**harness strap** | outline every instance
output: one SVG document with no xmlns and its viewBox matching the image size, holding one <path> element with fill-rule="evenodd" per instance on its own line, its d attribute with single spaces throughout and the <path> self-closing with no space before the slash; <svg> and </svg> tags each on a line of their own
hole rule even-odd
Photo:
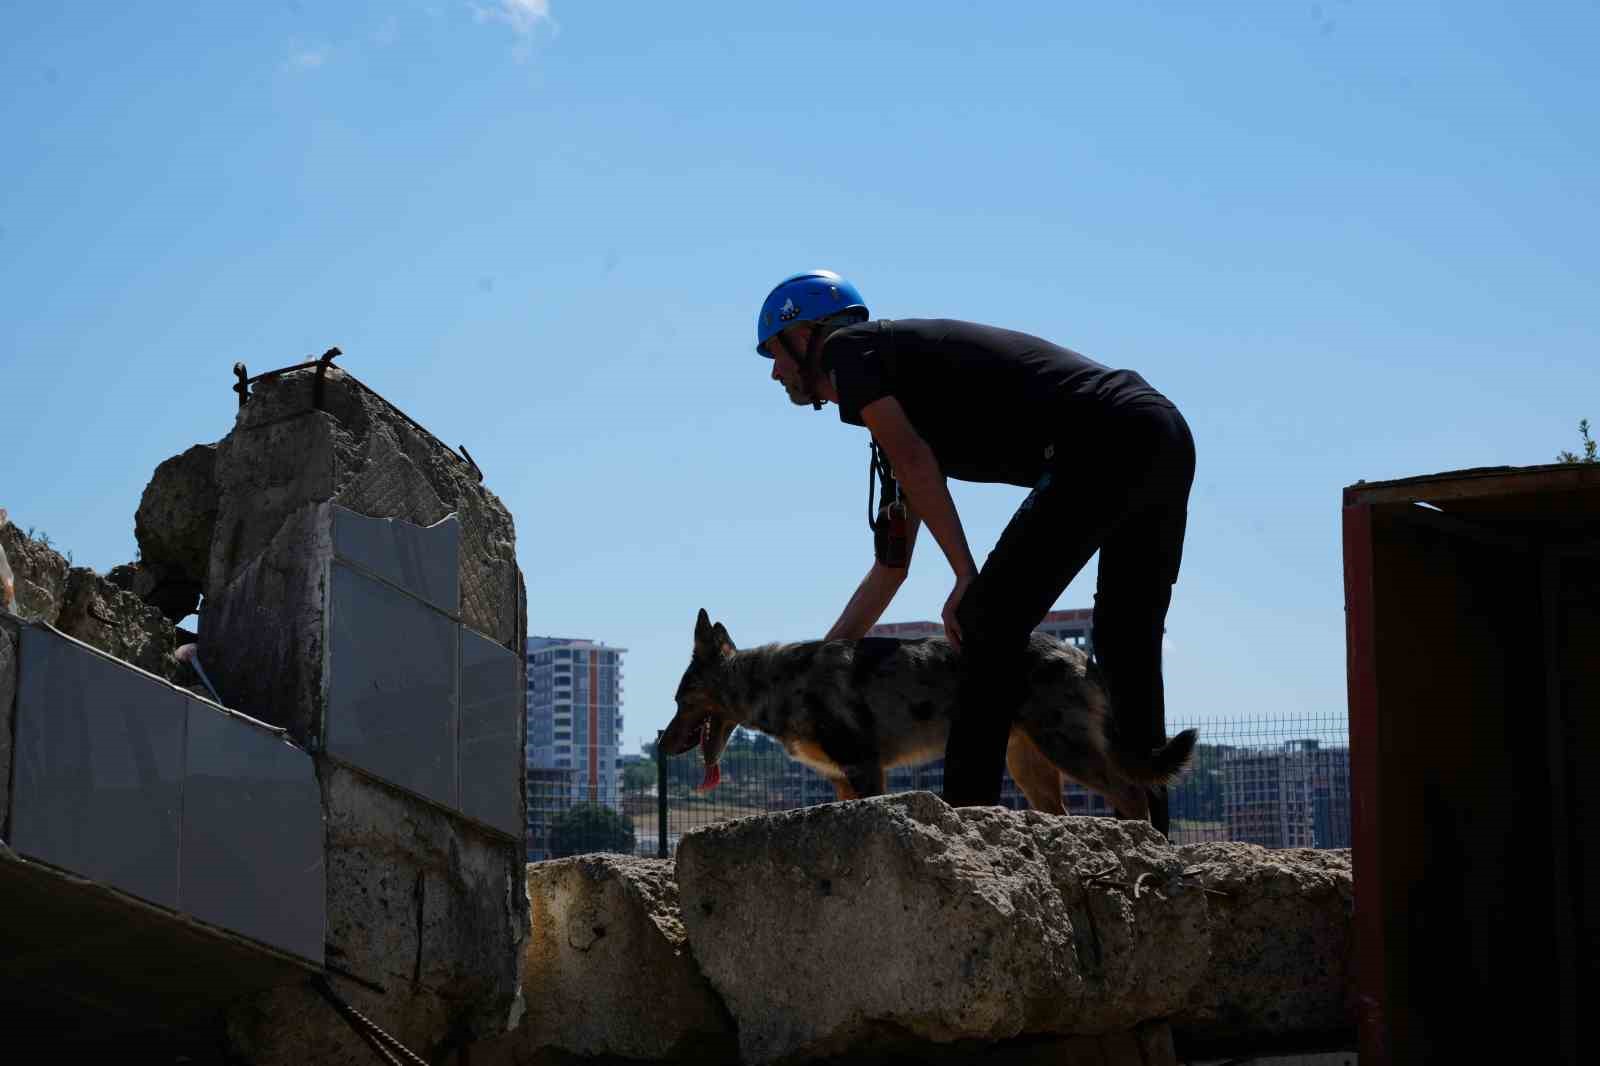
<svg viewBox="0 0 1600 1066">
<path fill-rule="evenodd" d="M 898 482 L 894 477 L 891 464 L 876 441 L 872 439 L 870 443 L 867 515 L 869 529 L 877 530 L 879 507 L 875 505 L 874 492 L 876 487 L 879 502 L 884 505 L 902 502 L 902 494 Z"/>
</svg>

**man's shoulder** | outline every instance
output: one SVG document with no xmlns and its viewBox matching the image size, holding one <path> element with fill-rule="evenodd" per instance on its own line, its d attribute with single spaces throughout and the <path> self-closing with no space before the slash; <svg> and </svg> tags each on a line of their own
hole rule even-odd
<svg viewBox="0 0 1600 1066">
<path fill-rule="evenodd" d="M 841 327 L 831 332 L 824 343 L 822 351 L 822 364 L 825 369 L 831 369 L 839 365 L 841 361 L 848 361 L 873 354 L 882 344 L 884 320 L 874 320 Z"/>
</svg>

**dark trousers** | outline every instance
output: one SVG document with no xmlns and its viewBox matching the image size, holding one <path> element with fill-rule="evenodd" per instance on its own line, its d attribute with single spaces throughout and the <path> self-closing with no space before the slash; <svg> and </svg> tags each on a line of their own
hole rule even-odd
<svg viewBox="0 0 1600 1066">
<path fill-rule="evenodd" d="M 1098 549 L 1100 558 L 1092 632 L 1094 655 L 1109 694 L 1116 745 L 1152 749 L 1166 741 L 1161 655 L 1165 619 L 1180 565 L 1196 453 L 1189 428 L 1177 409 L 1159 406 L 1124 408 L 1107 416 L 1092 457 L 1059 454 L 1009 523 L 958 607 L 966 669 L 958 712 L 948 739 L 944 770 L 944 796 L 952 806 L 992 805 L 998 802 L 1013 712 L 1025 696 L 1020 665 L 1030 634 L 1071 581 Z M 1166 790 L 1160 787 L 1151 796 L 1152 822 L 1165 834 L 1168 828 Z"/>
</svg>

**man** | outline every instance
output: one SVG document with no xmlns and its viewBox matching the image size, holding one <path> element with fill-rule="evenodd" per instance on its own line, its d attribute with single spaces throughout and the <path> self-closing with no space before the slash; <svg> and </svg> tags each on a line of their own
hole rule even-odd
<svg viewBox="0 0 1600 1066">
<path fill-rule="evenodd" d="M 1016 664 L 1033 629 L 1093 554 L 1101 552 L 1093 621 L 1094 655 L 1109 692 L 1119 744 L 1151 750 L 1165 741 L 1161 646 L 1172 587 L 1178 575 L 1195 459 L 1192 436 L 1174 404 L 1133 371 L 1111 369 L 1067 349 L 1026 334 L 954 320 L 872 320 L 856 288 L 832 271 L 816 271 L 787 278 L 769 293 L 758 318 L 758 352 L 774 360 L 772 374 L 797 405 L 836 403 L 842 422 L 867 427 L 904 493 L 908 522 L 906 559 L 878 557 L 827 635 L 828 639 L 859 639 L 878 620 L 902 583 L 918 527 L 925 524 L 947 559 L 956 580 L 941 614 L 947 635 L 971 666 L 945 751 L 945 800 L 955 806 L 998 804 L 1012 713 L 1024 696 Z M 980 570 L 976 565 L 945 479 L 1008 483 L 1031 489 Z M 1151 797 L 1152 822 L 1165 834 L 1168 826 L 1165 790 Z"/>
</svg>

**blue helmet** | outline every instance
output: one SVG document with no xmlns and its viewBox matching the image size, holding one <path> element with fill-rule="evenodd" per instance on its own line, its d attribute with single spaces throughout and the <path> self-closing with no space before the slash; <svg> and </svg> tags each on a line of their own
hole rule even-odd
<svg viewBox="0 0 1600 1066">
<path fill-rule="evenodd" d="M 758 353 L 771 356 L 763 349 L 766 342 L 774 335 L 795 322 L 821 320 L 847 314 L 859 321 L 869 317 L 867 308 L 855 287 L 836 273 L 824 269 L 794 275 L 779 283 L 764 300 L 758 320 Z"/>
</svg>

